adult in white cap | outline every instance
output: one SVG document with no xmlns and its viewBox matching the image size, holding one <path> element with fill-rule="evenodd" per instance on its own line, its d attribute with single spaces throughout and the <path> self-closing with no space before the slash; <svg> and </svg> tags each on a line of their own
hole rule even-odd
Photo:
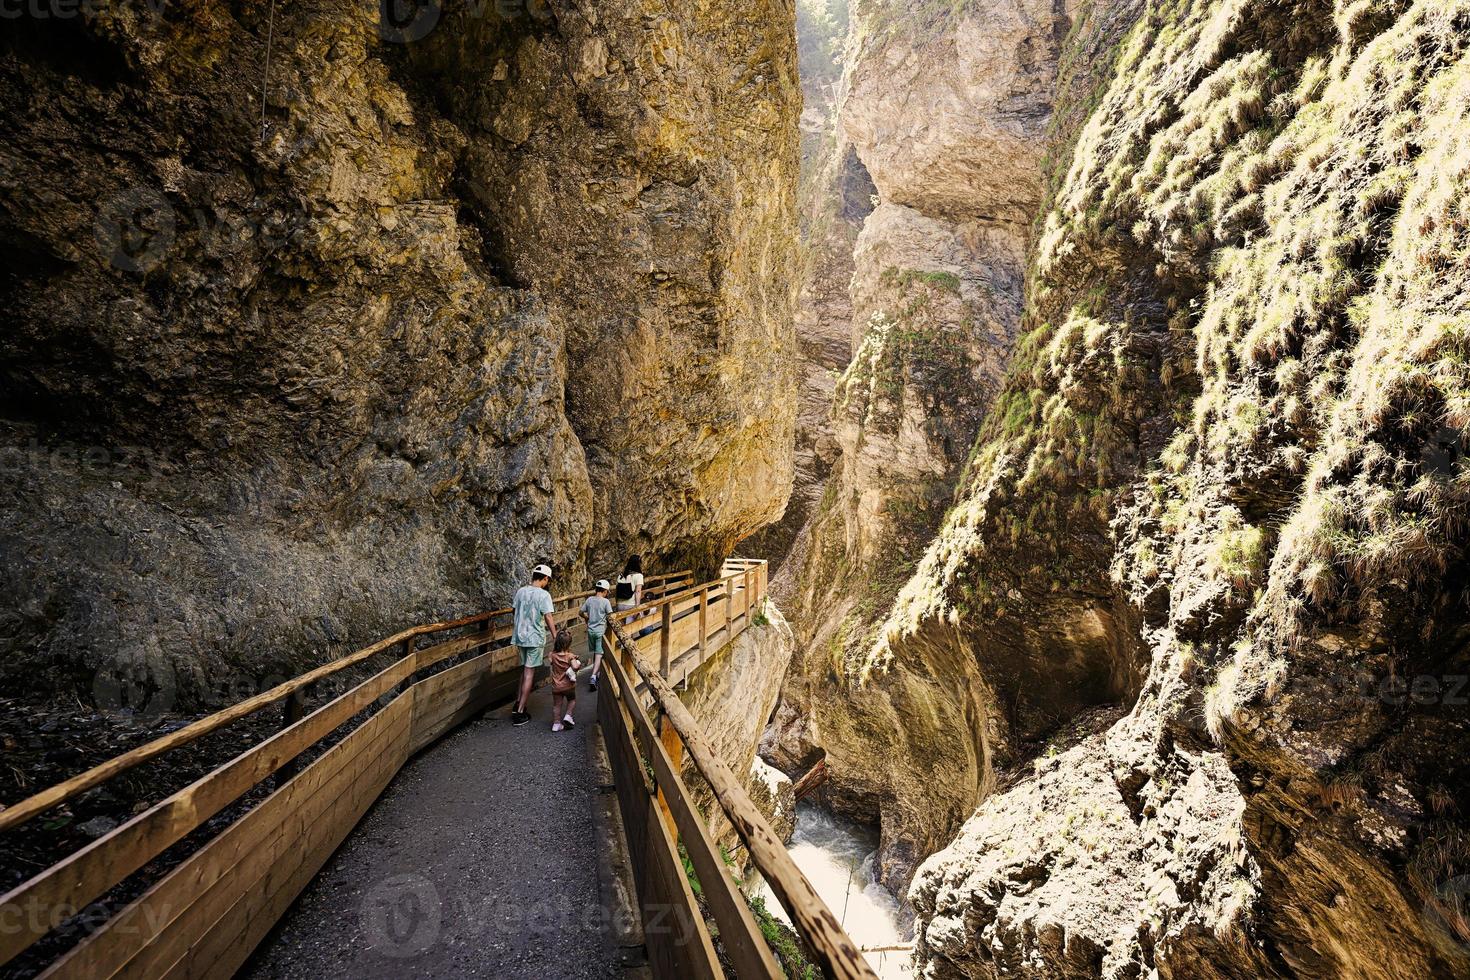
<svg viewBox="0 0 1470 980">
<path fill-rule="evenodd" d="M 544 648 L 548 639 L 555 640 L 557 629 L 553 616 L 554 602 L 546 588 L 552 577 L 551 567 L 539 563 L 533 570 L 530 584 L 519 589 L 514 597 L 513 606 L 514 619 L 513 642 L 518 649 L 522 673 L 519 695 L 512 713 L 512 724 L 521 726 L 529 721 L 528 703 L 534 682 L 535 671 L 544 664 Z"/>
<path fill-rule="evenodd" d="M 588 597 L 582 605 L 581 612 L 587 623 L 588 653 L 593 657 L 594 663 L 589 680 L 589 690 L 596 691 L 597 687 L 603 655 L 603 643 L 613 606 L 606 596 L 611 587 L 606 578 L 596 581 L 594 595 Z"/>
</svg>

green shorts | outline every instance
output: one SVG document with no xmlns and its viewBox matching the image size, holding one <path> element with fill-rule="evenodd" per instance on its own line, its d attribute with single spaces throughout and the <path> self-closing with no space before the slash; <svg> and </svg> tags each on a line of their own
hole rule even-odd
<svg viewBox="0 0 1470 980">
<path fill-rule="evenodd" d="M 589 633 L 587 638 L 588 642 L 588 652 L 592 655 L 600 655 L 603 651 L 603 643 L 604 637 L 601 635 L 596 635 Z"/>
<path fill-rule="evenodd" d="M 517 646 L 521 667 L 538 668 L 544 666 L 544 644 L 536 646 Z"/>
</svg>

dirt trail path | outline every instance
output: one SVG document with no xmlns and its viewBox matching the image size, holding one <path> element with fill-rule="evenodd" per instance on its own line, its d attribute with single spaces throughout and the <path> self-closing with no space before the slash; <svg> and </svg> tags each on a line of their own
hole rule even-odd
<svg viewBox="0 0 1470 980">
<path fill-rule="evenodd" d="M 641 961 L 635 940 L 617 932 L 627 924 L 610 867 L 620 848 L 607 845 L 606 806 L 613 797 L 598 791 L 609 780 L 596 751 L 596 695 L 586 691 L 584 670 L 573 731 L 550 732 L 550 693 L 544 686 L 532 696 L 533 721 L 514 728 L 504 707 L 468 724 L 410 762 L 239 975 L 252 978 L 392 977 L 598 978 L 631 976 Z"/>
</svg>

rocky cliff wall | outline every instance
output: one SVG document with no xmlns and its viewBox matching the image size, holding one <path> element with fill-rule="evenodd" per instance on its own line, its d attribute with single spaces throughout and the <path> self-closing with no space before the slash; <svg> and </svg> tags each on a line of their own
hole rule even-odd
<svg viewBox="0 0 1470 980">
<path fill-rule="evenodd" d="M 1470 5 L 1455 3 L 1199 1 L 1094 6 L 1078 13 L 1063 67 L 1085 50 L 1103 70 L 1063 91 L 1051 184 L 1030 263 L 1023 328 L 1007 381 L 982 427 L 954 508 L 863 660 L 845 665 L 866 689 L 916 687 L 919 664 L 961 663 L 994 725 L 971 742 L 984 752 L 982 804 L 951 845 L 925 862 L 911 889 L 924 976 L 1446 976 L 1470 973 L 1463 907 L 1467 846 L 1464 711 L 1452 690 L 1466 673 L 1465 514 L 1467 218 Z M 903 794 L 892 806 L 923 810 L 936 793 Z"/>
<path fill-rule="evenodd" d="M 676 563 L 706 564 L 780 512 L 789 486 L 794 377 L 791 268 L 799 106 L 791 9 L 784 3 L 683 5 L 546 2 L 426 6 L 395 22 L 381 20 L 377 4 L 234 5 L 204 0 L 186 5 L 109 5 L 74 16 L 9 19 L 0 50 L 0 245 L 4 258 L 3 526 L 0 530 L 0 657 L 7 691 L 84 689 L 118 671 L 178 702 L 208 700 L 224 674 L 265 675 L 420 619 L 497 605 L 534 560 L 553 560 L 570 585 L 630 548 Z"/>
<path fill-rule="evenodd" d="M 925 976 L 1445 976 L 1470 974 L 1463 898 L 1470 851 L 1465 826 L 1465 461 L 1465 118 L 1470 12 L 1464 3 L 1123 0 L 1032 11 L 1022 32 L 1011 6 L 985 4 L 968 35 L 965 8 L 863 6 L 843 122 L 881 196 L 857 250 L 853 309 L 884 312 L 877 331 L 856 315 L 862 351 L 836 394 L 842 453 L 812 529 L 796 611 L 798 653 L 763 753 L 790 772 L 826 753 L 834 807 L 881 816 L 883 877 L 899 887 L 928 854 L 907 895 L 916 916 L 917 962 Z M 939 255 L 953 256 L 957 279 L 1025 268 L 1010 366 L 968 414 L 955 411 L 971 388 L 935 372 L 888 372 L 892 309 L 946 284 Z M 1004 180 L 1006 121 L 981 154 L 953 134 L 1008 119 L 1001 87 L 951 69 L 1009 54 L 1011 67 L 1042 65 L 1031 97 L 1052 107 L 1039 148 Z M 900 539 L 900 492 L 931 482 L 938 510 Z M 922 241 L 929 259 L 885 275 L 892 244 Z M 932 222 L 985 227 L 988 237 L 934 233 Z M 921 438 L 947 412 L 951 446 Z M 950 119 L 943 109 L 964 97 L 974 109 Z"/>
<path fill-rule="evenodd" d="M 849 297 L 855 357 L 838 381 L 829 419 L 840 452 L 822 501 L 802 540 L 801 566 L 788 601 L 799 638 L 797 655 L 766 751 L 769 759 L 794 772 L 825 751 L 833 806 L 863 820 L 880 813 L 884 837 L 879 869 L 888 884 L 901 888 L 920 859 L 947 843 L 978 800 L 986 768 L 983 745 L 993 712 L 976 673 L 963 657 L 916 656 L 909 669 L 891 671 L 892 684 L 868 683 L 853 668 L 935 534 L 962 474 L 966 453 L 1000 383 L 1020 317 L 1027 220 L 1041 200 L 1041 160 L 1056 61 L 1057 14 L 1048 3 L 1023 3 L 928 13 L 897 3 L 866 3 L 857 8 L 839 112 L 841 132 L 874 182 L 878 201 L 854 243 Z"/>
<path fill-rule="evenodd" d="M 852 144 L 841 133 L 837 118 L 848 29 L 848 0 L 798 0 L 797 26 L 804 104 L 801 120 L 801 157 L 798 205 L 801 263 L 795 322 L 799 356 L 799 378 L 792 494 L 782 518 L 743 544 L 745 553 L 772 561 L 772 592 L 783 603 L 792 595 L 810 536 L 806 531 L 815 516 L 839 452 L 830 413 L 837 380 L 852 358 L 854 343 L 851 335 L 852 303 L 848 292 L 853 272 L 853 249 L 864 219 L 874 208 L 875 189 Z"/>
</svg>

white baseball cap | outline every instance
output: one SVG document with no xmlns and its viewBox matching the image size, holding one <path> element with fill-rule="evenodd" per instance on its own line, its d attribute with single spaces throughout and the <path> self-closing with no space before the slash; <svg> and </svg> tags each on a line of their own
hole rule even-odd
<svg viewBox="0 0 1470 980">
<path fill-rule="evenodd" d="M 610 583 L 605 579 L 599 579 L 595 584 L 596 589 L 605 591 L 610 589 Z"/>
<path fill-rule="evenodd" d="M 551 578 L 553 573 L 551 568 L 544 564 L 538 564 L 533 570 L 533 577 L 542 577 Z"/>
</svg>

